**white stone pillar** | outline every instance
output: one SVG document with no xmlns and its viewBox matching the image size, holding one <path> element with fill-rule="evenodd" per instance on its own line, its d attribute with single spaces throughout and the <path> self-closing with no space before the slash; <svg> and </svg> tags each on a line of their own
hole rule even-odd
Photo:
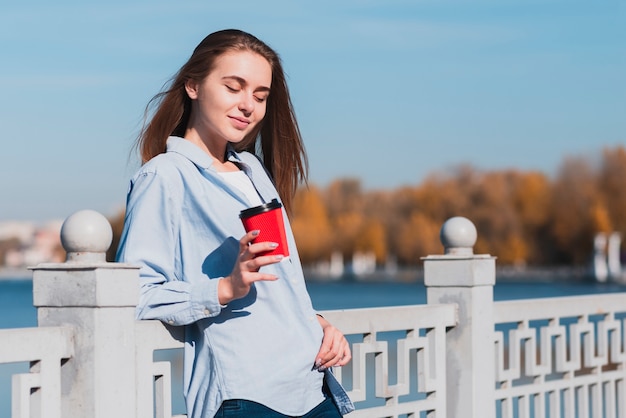
<svg viewBox="0 0 626 418">
<path fill-rule="evenodd" d="M 622 240 L 620 232 L 614 232 L 609 235 L 608 239 L 607 248 L 607 259 L 608 273 L 611 280 L 615 281 L 620 282 L 622 278 L 621 251 L 621 242 Z"/>
<path fill-rule="evenodd" d="M 607 247 L 607 238 L 606 234 L 602 233 L 597 233 L 594 239 L 594 250 L 592 267 L 593 269 L 593 276 L 596 281 L 601 282 L 606 282 L 608 278 Z"/>
<path fill-rule="evenodd" d="M 33 301 L 38 310 L 38 326 L 72 325 L 75 330 L 75 355 L 62 366 L 62 416 L 69 417 L 109 418 L 114 417 L 134 417 L 136 408 L 135 393 L 135 309 L 139 293 L 139 281 L 138 268 L 118 263 L 107 263 L 105 254 L 112 241 L 111 225 L 101 214 L 90 210 L 77 212 L 68 218 L 63 225 L 61 232 L 62 243 L 67 253 L 66 263 L 42 264 L 33 269 Z"/>
<path fill-rule="evenodd" d="M 495 362 L 493 310 L 493 287 L 495 283 L 495 257 L 488 255 L 473 255 L 473 248 L 477 236 L 475 226 L 468 219 L 461 217 L 454 217 L 445 222 L 441 230 L 441 240 L 445 250 L 444 255 L 424 257 L 425 285 L 427 289 L 427 304 L 455 303 L 458 307 L 458 325 L 448 331 L 446 341 L 447 409 L 450 417 L 477 418 L 495 418 Z"/>
</svg>

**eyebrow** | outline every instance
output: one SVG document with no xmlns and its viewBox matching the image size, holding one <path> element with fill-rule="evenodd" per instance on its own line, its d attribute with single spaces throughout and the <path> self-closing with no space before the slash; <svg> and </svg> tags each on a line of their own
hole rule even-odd
<svg viewBox="0 0 626 418">
<path fill-rule="evenodd" d="M 234 75 L 230 75 L 232 76 L 225 76 L 221 78 L 224 80 L 229 79 L 237 82 L 241 85 L 244 86 L 248 85 L 248 83 L 244 78 Z M 261 86 L 254 90 L 257 91 L 265 91 L 269 92 L 272 90 L 268 87 L 264 86 Z"/>
</svg>

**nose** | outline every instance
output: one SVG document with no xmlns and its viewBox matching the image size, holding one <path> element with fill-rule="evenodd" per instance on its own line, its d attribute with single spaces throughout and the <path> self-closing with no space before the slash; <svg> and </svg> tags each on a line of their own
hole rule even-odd
<svg viewBox="0 0 626 418">
<path fill-rule="evenodd" d="M 238 107 L 240 111 L 247 115 L 251 114 L 254 110 L 254 105 L 255 107 L 253 95 L 249 94 L 243 94 L 242 93 L 240 102 Z"/>
</svg>

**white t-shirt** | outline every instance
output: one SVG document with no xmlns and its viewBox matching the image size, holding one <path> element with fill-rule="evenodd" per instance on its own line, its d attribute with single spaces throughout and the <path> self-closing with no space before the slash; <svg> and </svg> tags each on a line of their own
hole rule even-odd
<svg viewBox="0 0 626 418">
<path fill-rule="evenodd" d="M 243 171 L 239 170 L 238 171 L 226 172 L 219 172 L 220 176 L 227 182 L 231 185 L 242 191 L 250 201 L 252 207 L 257 206 L 262 204 L 262 202 L 257 191 L 249 178 Z"/>
</svg>

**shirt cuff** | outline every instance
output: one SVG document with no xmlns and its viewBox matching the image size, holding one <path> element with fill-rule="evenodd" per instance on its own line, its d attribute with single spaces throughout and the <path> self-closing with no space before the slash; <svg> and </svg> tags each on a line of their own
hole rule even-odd
<svg viewBox="0 0 626 418">
<path fill-rule="evenodd" d="M 218 290 L 218 284 L 220 279 L 216 278 L 200 282 L 194 285 L 190 293 L 190 301 L 193 310 L 198 319 L 208 318 L 217 316 L 225 306 L 219 303 Z"/>
</svg>

